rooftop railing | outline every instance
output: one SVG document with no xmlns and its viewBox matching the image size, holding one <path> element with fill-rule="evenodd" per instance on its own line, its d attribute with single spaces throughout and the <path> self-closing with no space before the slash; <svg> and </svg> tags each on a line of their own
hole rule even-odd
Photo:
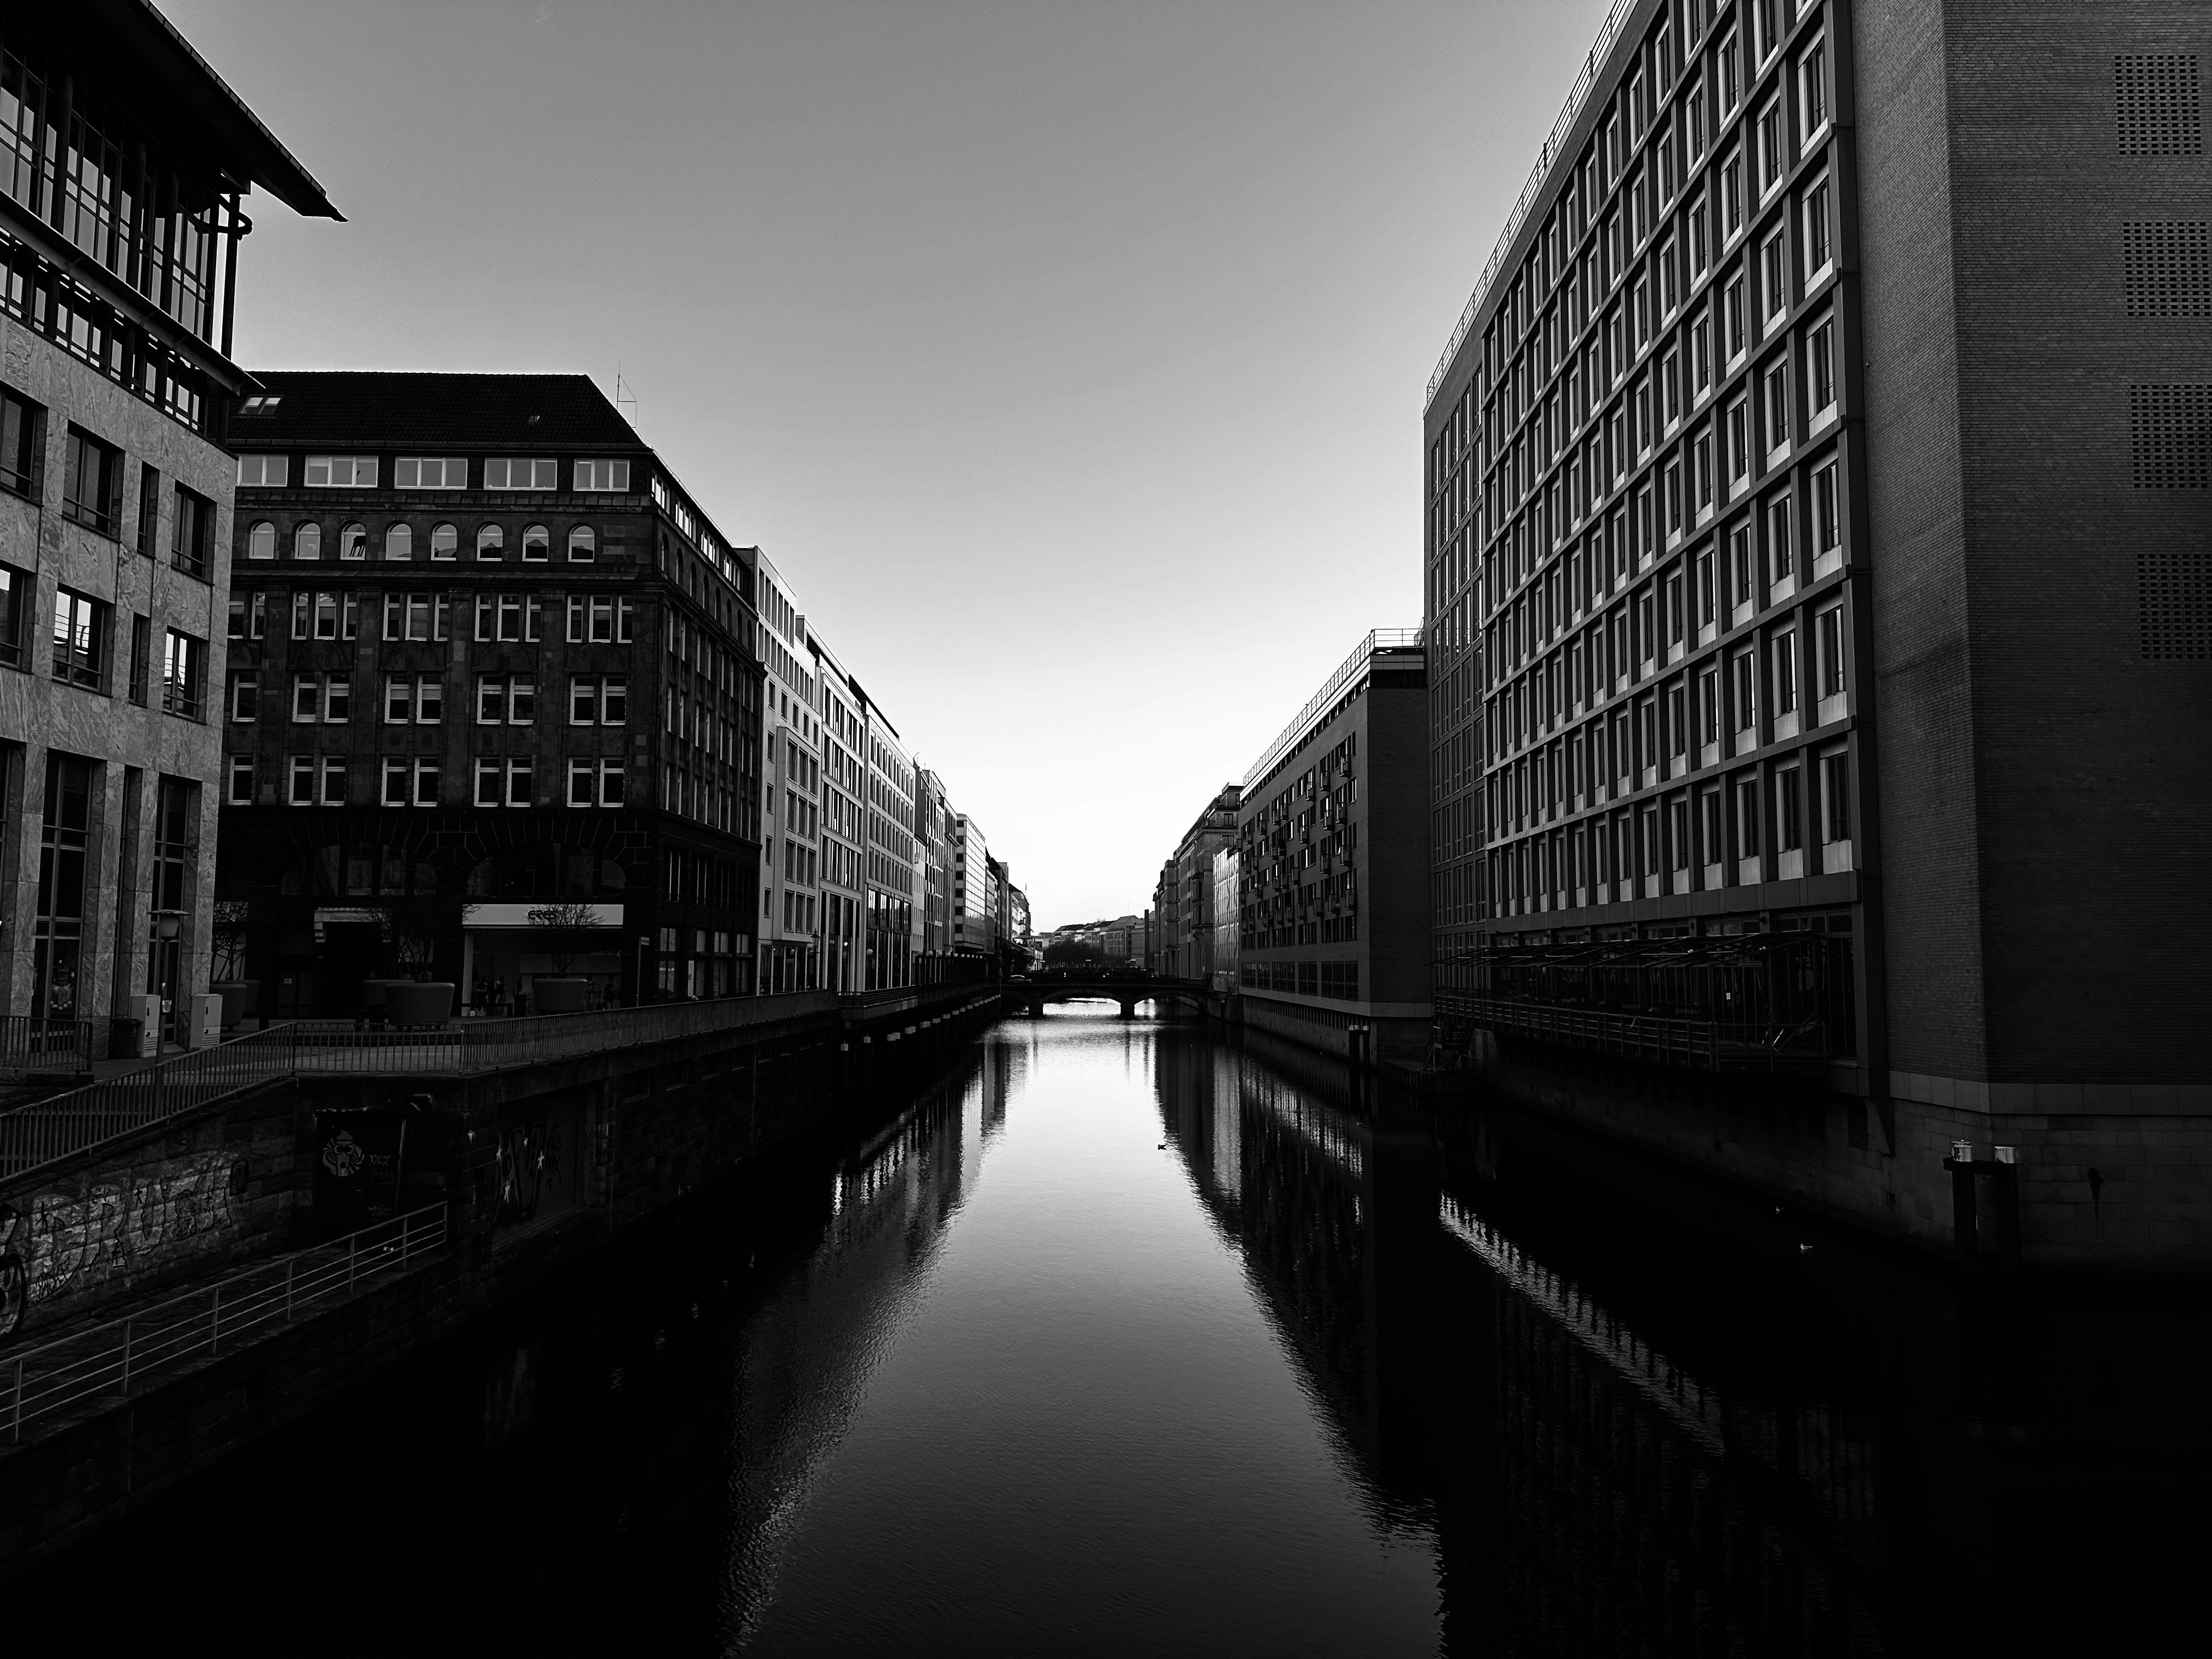
<svg viewBox="0 0 2212 1659">
<path fill-rule="evenodd" d="M 1497 241 L 1427 386 L 1425 402 L 1432 401 L 1460 347 L 1469 332 L 1506 256 L 1541 190 L 1567 133 L 1587 101 L 1599 72 L 1637 0 L 1615 0 L 1582 67 Z"/>
<path fill-rule="evenodd" d="M 1419 629 L 1377 629 L 1370 632 L 1244 776 L 1243 788 L 1249 792 L 1302 739 L 1316 719 L 1333 704 L 1338 696 L 1369 664 L 1377 651 L 1421 647 L 1422 636 Z"/>
</svg>

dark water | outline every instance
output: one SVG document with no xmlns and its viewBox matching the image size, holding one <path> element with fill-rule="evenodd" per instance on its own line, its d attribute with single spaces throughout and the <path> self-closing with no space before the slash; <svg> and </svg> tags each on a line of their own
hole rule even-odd
<svg viewBox="0 0 2212 1659">
<path fill-rule="evenodd" d="M 888 1120 L 732 1185 L 147 1510 L 141 1520 L 7 1589 L 11 1629 L 114 1647 L 173 1642 L 187 1626 L 235 1651 L 866 1654 L 1727 1654 L 2121 1650 L 2178 1609 L 2203 1571 L 2205 1319 L 2185 1286 L 2046 1290 L 2025 1308 L 1963 1321 L 1944 1274 L 1488 1108 L 1433 1115 L 1351 1087 L 1331 1064 L 1079 1007 L 1000 1028 L 944 1086 Z"/>
</svg>

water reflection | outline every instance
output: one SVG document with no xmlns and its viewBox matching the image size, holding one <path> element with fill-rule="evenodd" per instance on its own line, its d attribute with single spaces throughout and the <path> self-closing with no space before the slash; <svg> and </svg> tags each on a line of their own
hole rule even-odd
<svg viewBox="0 0 2212 1659">
<path fill-rule="evenodd" d="M 1299 1051 L 1077 1008 L 1002 1026 L 942 1085 L 842 1142 L 758 1170 L 346 1401 L 15 1591 L 33 1624 L 121 1579 L 143 1587 L 108 1635 L 155 1640 L 162 1616 L 251 1558 L 264 1615 L 239 1636 L 246 1650 L 399 1650 L 1129 1653 L 1881 1653 L 2118 1632 L 2197 1557 L 2193 1521 L 2165 1526 L 2155 1491 L 2087 1438 L 2046 1357 L 2039 1411 L 1988 1426 L 1960 1367 L 1960 1328 L 1942 1272 L 1865 1249 L 1526 1119 L 1478 1108 L 1437 1117 Z M 2037 1352 L 2086 1328 L 2118 1359 L 2141 1324 L 2168 1359 L 2202 1356 L 2203 1321 L 2172 1295 L 2083 1326 L 2050 1315 Z M 332 1573 L 346 1583 L 404 1587 L 328 1613 Z"/>
</svg>

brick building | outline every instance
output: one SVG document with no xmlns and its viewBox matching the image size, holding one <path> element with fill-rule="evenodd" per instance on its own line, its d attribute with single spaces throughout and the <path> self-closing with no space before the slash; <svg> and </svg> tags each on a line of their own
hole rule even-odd
<svg viewBox="0 0 2212 1659">
<path fill-rule="evenodd" d="M 1431 1010 L 1427 872 L 1430 866 L 1426 678 L 1419 636 L 1398 630 L 1370 633 L 1251 768 L 1237 793 L 1238 938 L 1237 957 L 1244 1023 L 1322 1048 L 1345 1052 L 1351 1027 L 1368 1028 L 1371 1057 L 1417 1061 L 1428 1052 Z"/>
<path fill-rule="evenodd" d="M 2020 1146 L 2055 1252 L 2080 1250 L 2101 1214 L 2085 1170 L 2121 1167 L 2155 1119 L 2206 1155 L 2212 1092 L 2201 1040 L 2212 751 L 2177 737 L 2204 725 L 2212 651 L 2212 328 L 2203 109 L 2212 12 L 2177 3 L 1990 9 L 1946 0 L 1623 0 L 1608 21 L 1431 382 L 1426 415 L 1426 629 L 1433 659 L 1436 938 L 1453 1047 L 1477 1031 L 1631 1054 L 1630 1024 L 1662 1018 L 1764 1063 L 1782 1055 L 1825 1082 L 1848 1151 L 1760 1153 L 1822 1200 L 1927 1232 L 1948 1217 L 1939 1161 L 1952 1139 Z"/>
<path fill-rule="evenodd" d="M 276 1015 L 350 1012 L 364 978 L 404 968 L 459 983 L 463 1002 L 512 1005 L 557 963 L 531 913 L 562 901 L 591 907 L 568 964 L 609 1001 L 720 996 L 751 990 L 761 856 L 762 671 L 751 551 L 731 547 L 589 379 L 567 375 L 269 373 L 228 421 L 239 482 L 228 610 L 229 672 L 221 688 L 222 823 L 217 896 L 237 907 L 243 970 Z"/>
<path fill-rule="evenodd" d="M 229 550 L 233 469 L 216 429 L 217 410 L 252 382 L 230 359 L 237 240 L 250 228 L 241 198 L 258 187 L 303 216 L 337 217 L 319 186 L 155 10 L 136 0 L 82 0 L 69 6 L 10 7 L 0 18 L 0 1012 L 37 1018 L 32 1053 L 9 1054 L 7 1063 L 64 1065 L 106 1048 L 109 1016 L 136 1017 L 150 994 L 167 1036 L 179 1036 L 177 1016 L 207 984 L 213 919 L 209 896 L 220 741 L 210 714 L 223 675 L 222 602 Z"/>
</svg>

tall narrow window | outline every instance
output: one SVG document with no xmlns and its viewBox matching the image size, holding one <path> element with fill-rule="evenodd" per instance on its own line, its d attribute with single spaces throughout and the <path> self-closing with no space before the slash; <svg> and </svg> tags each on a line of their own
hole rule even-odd
<svg viewBox="0 0 2212 1659">
<path fill-rule="evenodd" d="M 459 533 L 456 526 L 450 523 L 441 523 L 434 526 L 429 537 L 429 556 L 434 562 L 447 562 L 458 558 Z"/>
<path fill-rule="evenodd" d="M 595 562 L 597 548 L 595 533 L 590 526 L 578 525 L 571 528 L 567 539 L 568 560 L 572 562 Z"/>
<path fill-rule="evenodd" d="M 247 557 L 255 560 L 274 560 L 276 556 L 276 530 L 273 523 L 266 520 L 254 522 L 249 530 L 247 538 Z"/>
<path fill-rule="evenodd" d="M 1808 143 L 1826 127 L 1827 121 L 1827 95 L 1825 42 L 1818 40 L 1799 58 L 1801 125 L 1805 141 Z"/>
<path fill-rule="evenodd" d="M 293 557 L 296 560 L 319 560 L 321 556 L 321 529 L 319 524 L 313 521 L 298 524 L 295 530 Z"/>
<path fill-rule="evenodd" d="M 60 1019 L 76 1018 L 80 1010 L 79 963 L 85 943 L 84 928 L 94 763 L 50 749 L 47 757 L 34 930 L 32 1011 L 36 1017 Z"/>
<path fill-rule="evenodd" d="M 140 482 L 137 549 L 141 556 L 154 557 L 158 549 L 161 491 L 161 473 L 149 464 L 140 467 Z"/>
<path fill-rule="evenodd" d="M 404 522 L 396 522 L 387 526 L 383 540 L 383 557 L 387 562 L 411 562 L 413 543 L 411 527 Z"/>
<path fill-rule="evenodd" d="M 0 489 L 36 500 L 40 490 L 46 427 L 44 409 L 7 388 L 0 387 Z"/>
<path fill-rule="evenodd" d="M 122 457 L 118 450 L 73 425 L 66 433 L 63 516 L 104 535 L 115 535 L 118 526 Z"/>
<path fill-rule="evenodd" d="M 368 532 L 365 526 L 358 522 L 349 522 L 340 528 L 338 541 L 338 556 L 341 561 L 361 561 L 366 559 L 368 549 Z"/>
<path fill-rule="evenodd" d="M 1772 580 L 1777 583 L 1791 579 L 1796 574 L 1792 529 L 1792 514 L 1787 494 L 1771 499 L 1766 510 L 1769 563 Z"/>
<path fill-rule="evenodd" d="M 180 485 L 176 488 L 172 541 L 173 567 L 203 580 L 209 578 L 212 560 L 215 504 L 207 498 Z"/>
<path fill-rule="evenodd" d="M 533 524 L 525 527 L 521 540 L 521 558 L 526 562 L 544 562 L 550 559 L 550 537 L 544 525 Z"/>
<path fill-rule="evenodd" d="M 147 616 L 133 614 L 132 620 L 128 694 L 130 701 L 142 707 L 147 706 L 149 699 L 151 621 Z"/>
<path fill-rule="evenodd" d="M 57 589 L 52 635 L 52 673 L 55 679 L 94 690 L 104 688 L 109 607 L 105 603 L 66 589 Z"/>
<path fill-rule="evenodd" d="M 1803 216 L 1804 257 L 1808 286 L 1831 264 L 1833 251 L 1829 183 L 1824 177 L 1806 193 Z"/>
<path fill-rule="evenodd" d="M 1832 408 L 1838 399 L 1835 356 L 1835 321 L 1830 317 L 1815 326 L 1808 337 L 1807 348 L 1810 411 L 1816 417 Z"/>
<path fill-rule="evenodd" d="M 504 539 L 502 528 L 495 523 L 481 526 L 476 538 L 476 556 L 479 561 L 497 562 L 503 558 Z"/>
</svg>

